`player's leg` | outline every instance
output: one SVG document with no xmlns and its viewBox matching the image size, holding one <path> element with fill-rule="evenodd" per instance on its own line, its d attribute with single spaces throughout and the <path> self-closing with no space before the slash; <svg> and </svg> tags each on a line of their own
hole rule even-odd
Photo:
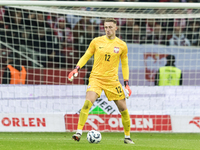
<svg viewBox="0 0 200 150">
<path fill-rule="evenodd" d="M 124 128 L 124 132 L 125 136 L 124 143 L 129 144 L 134 144 L 134 143 L 130 138 L 130 118 L 127 107 L 126 102 L 126 100 L 124 99 L 120 100 L 116 100 L 114 101 L 117 106 L 119 111 L 120 111 L 122 120 L 122 123 Z"/>
<path fill-rule="evenodd" d="M 124 143 L 133 144 L 135 143 L 130 139 L 130 118 L 127 107 L 125 97 L 124 91 L 123 91 L 121 83 L 118 81 L 113 81 L 115 82 L 110 82 L 109 85 L 104 86 L 103 89 L 109 101 L 115 100 L 114 101 L 117 106 L 119 111 L 120 111 L 122 119 L 122 123 L 124 128 L 125 138 Z"/>
<path fill-rule="evenodd" d="M 83 128 L 88 117 L 89 111 L 95 101 L 98 97 L 98 94 L 92 91 L 88 91 L 86 94 L 86 99 L 84 104 L 81 110 L 78 123 L 78 127 L 77 129 L 82 131 Z"/>
<path fill-rule="evenodd" d="M 87 93 L 86 91 L 86 99 L 84 104 L 81 110 L 79 117 L 78 125 L 76 134 L 75 134 L 71 137 L 76 141 L 80 141 L 81 136 L 82 134 L 82 130 L 86 122 L 88 117 L 89 111 L 95 101 L 98 97 L 98 94 L 97 93 L 92 91 L 88 91 Z"/>
<path fill-rule="evenodd" d="M 82 130 L 86 122 L 88 117 L 89 111 L 96 99 L 100 96 L 102 91 L 101 84 L 97 79 L 91 78 L 89 80 L 88 88 L 87 86 L 86 98 L 85 102 L 81 110 L 79 117 L 78 125 L 76 135 L 75 133 L 72 137 L 75 141 L 79 141 L 81 137 L 82 133 Z"/>
</svg>

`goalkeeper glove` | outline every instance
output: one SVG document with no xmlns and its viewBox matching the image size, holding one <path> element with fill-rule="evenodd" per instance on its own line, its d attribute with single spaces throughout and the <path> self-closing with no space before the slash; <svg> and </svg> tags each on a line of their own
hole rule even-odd
<svg viewBox="0 0 200 150">
<path fill-rule="evenodd" d="M 128 84 L 129 84 L 129 81 L 127 80 L 124 81 L 125 88 L 126 94 L 127 92 L 126 98 L 128 99 L 131 95 L 132 92 Z"/>
<path fill-rule="evenodd" d="M 78 76 L 78 72 L 80 68 L 79 66 L 76 66 L 76 68 L 68 74 L 68 80 L 72 82 L 74 77 L 77 77 Z"/>
</svg>

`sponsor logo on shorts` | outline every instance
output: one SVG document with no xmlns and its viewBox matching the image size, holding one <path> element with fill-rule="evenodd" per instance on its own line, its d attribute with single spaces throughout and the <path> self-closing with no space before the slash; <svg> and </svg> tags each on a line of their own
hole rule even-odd
<svg viewBox="0 0 200 150">
<path fill-rule="evenodd" d="M 90 85 L 88 85 L 87 88 L 88 89 L 92 86 Z"/>
</svg>

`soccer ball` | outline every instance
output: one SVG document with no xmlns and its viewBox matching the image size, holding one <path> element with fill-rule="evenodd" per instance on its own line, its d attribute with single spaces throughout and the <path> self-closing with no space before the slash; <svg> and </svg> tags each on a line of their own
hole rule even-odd
<svg viewBox="0 0 200 150">
<path fill-rule="evenodd" d="M 89 131 L 87 135 L 87 139 L 89 143 L 96 143 L 96 144 L 100 142 L 102 137 L 101 138 L 101 133 L 100 132 L 95 130 L 90 130 L 92 131 Z"/>
</svg>

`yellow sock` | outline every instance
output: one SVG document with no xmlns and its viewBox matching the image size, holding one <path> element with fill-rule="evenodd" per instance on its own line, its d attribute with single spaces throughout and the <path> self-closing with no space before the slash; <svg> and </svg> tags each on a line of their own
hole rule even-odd
<svg viewBox="0 0 200 150">
<path fill-rule="evenodd" d="M 122 123 L 124 128 L 124 132 L 125 136 L 130 136 L 130 117 L 128 111 L 128 109 L 126 109 L 126 110 L 121 112 Z"/>
<path fill-rule="evenodd" d="M 77 129 L 80 130 L 82 130 L 85 124 L 85 122 L 86 122 L 88 117 L 89 111 L 92 106 L 93 105 L 91 101 L 87 100 L 86 100 L 82 108 L 79 116 L 78 127 Z"/>
</svg>

